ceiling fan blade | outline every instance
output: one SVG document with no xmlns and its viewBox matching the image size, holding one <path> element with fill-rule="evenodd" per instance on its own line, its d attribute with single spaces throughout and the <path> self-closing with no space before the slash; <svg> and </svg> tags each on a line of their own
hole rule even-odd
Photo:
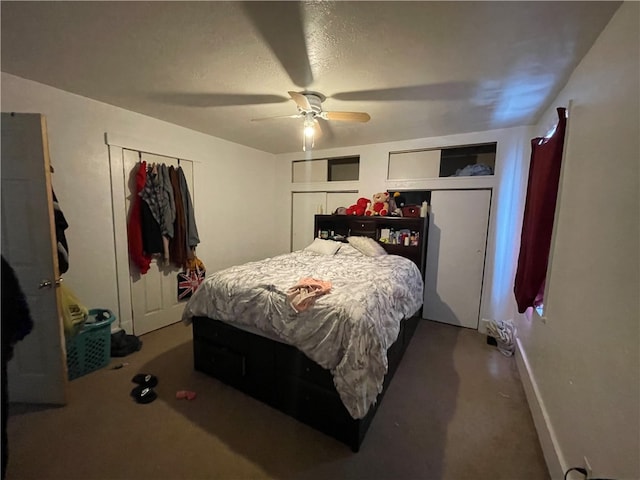
<svg viewBox="0 0 640 480">
<path fill-rule="evenodd" d="M 368 122 L 371 118 L 369 114 L 362 112 L 323 112 L 319 115 L 323 118 L 327 120 L 341 121 L 354 122 L 359 122 L 363 123 Z"/>
<path fill-rule="evenodd" d="M 317 139 L 323 136 L 323 130 L 317 118 L 314 118 L 314 134 L 316 139 Z"/>
<path fill-rule="evenodd" d="M 329 140 L 333 138 L 334 136 L 333 131 L 329 123 L 325 120 L 320 117 L 316 117 L 316 121 L 318 125 L 318 126 L 317 130 L 320 131 L 325 140 Z"/>
<path fill-rule="evenodd" d="M 246 14 L 263 38 L 285 70 L 294 84 L 299 87 L 305 88 L 313 82 L 313 76 L 307 51 L 306 39 L 302 21 L 302 2 L 286 1 L 252 1 L 241 3 Z"/>
<path fill-rule="evenodd" d="M 276 119 L 293 118 L 301 118 L 305 115 L 300 114 L 296 114 L 294 115 L 288 115 L 276 116 L 259 118 L 251 119 L 251 121 L 257 121 L 272 120 Z"/>
<path fill-rule="evenodd" d="M 293 91 L 289 91 L 288 93 L 298 106 L 298 107 L 304 111 L 310 111 L 311 109 L 311 105 L 308 99 L 305 95 Z"/>
<path fill-rule="evenodd" d="M 203 107 L 237 106 L 246 105 L 263 104 L 282 103 L 290 100 L 284 96 L 265 94 L 239 94 L 215 93 L 159 92 L 148 95 L 150 98 L 166 104 L 191 107 Z"/>
</svg>

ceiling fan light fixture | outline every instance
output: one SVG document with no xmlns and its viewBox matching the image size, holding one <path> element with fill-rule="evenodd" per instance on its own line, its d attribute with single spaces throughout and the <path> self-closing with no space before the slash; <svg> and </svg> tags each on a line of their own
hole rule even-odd
<svg viewBox="0 0 640 480">
<path fill-rule="evenodd" d="M 303 125 L 303 151 L 309 150 L 314 147 L 315 126 L 315 122 L 313 114 L 307 113 L 304 120 Z"/>
<path fill-rule="evenodd" d="M 369 121 L 371 117 L 368 113 L 363 112 L 333 111 L 323 111 L 322 104 L 326 97 L 318 92 L 312 92 L 306 91 L 302 92 L 288 91 L 289 95 L 296 105 L 298 112 L 296 115 L 287 115 L 255 119 L 252 120 L 262 120 L 282 118 L 303 118 L 303 128 L 302 133 L 303 147 L 303 151 L 307 151 L 312 149 L 314 145 L 314 138 L 316 134 L 320 137 L 323 133 L 323 129 L 318 123 L 318 119 L 329 121 L 354 122 L 364 123 Z"/>
<path fill-rule="evenodd" d="M 313 137 L 315 132 L 315 127 L 314 122 L 313 120 L 309 121 L 309 119 L 305 119 L 304 124 L 304 135 L 307 137 Z"/>
</svg>

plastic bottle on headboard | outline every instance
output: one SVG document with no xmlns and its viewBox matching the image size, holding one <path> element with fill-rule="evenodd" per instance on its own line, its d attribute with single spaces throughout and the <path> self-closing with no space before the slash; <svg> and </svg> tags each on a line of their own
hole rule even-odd
<svg viewBox="0 0 640 480">
<path fill-rule="evenodd" d="M 421 206 L 420 213 L 420 217 L 426 217 L 428 210 L 428 203 L 425 201 L 423 201 Z"/>
</svg>

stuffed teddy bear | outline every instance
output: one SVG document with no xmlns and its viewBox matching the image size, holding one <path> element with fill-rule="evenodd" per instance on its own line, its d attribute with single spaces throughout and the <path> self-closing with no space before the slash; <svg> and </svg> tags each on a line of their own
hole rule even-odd
<svg viewBox="0 0 640 480">
<path fill-rule="evenodd" d="M 382 216 L 386 216 L 389 212 L 389 192 L 381 192 L 373 195 L 372 199 L 373 201 L 371 205 L 367 209 L 365 212 L 365 215 Z"/>
<path fill-rule="evenodd" d="M 352 205 L 346 209 L 346 215 L 354 215 L 361 216 L 365 215 L 365 210 L 366 212 L 367 207 L 370 203 L 369 199 L 361 197 L 357 200 L 356 204 Z"/>
</svg>

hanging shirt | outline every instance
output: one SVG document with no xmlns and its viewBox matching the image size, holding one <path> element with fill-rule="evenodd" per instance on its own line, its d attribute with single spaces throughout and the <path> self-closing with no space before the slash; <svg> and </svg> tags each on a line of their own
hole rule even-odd
<svg viewBox="0 0 640 480">
<path fill-rule="evenodd" d="M 168 167 L 164 164 L 158 166 L 158 177 L 161 187 L 160 194 L 162 198 L 160 200 L 162 219 L 162 234 L 172 239 L 174 233 L 174 224 L 176 212 L 173 187 L 170 179 Z"/>
<path fill-rule="evenodd" d="M 179 177 L 177 170 L 172 165 L 169 169 L 169 175 L 172 185 L 175 202 L 176 215 L 174 225 L 174 235 L 169 244 L 170 259 L 173 264 L 181 268 L 185 266 L 187 258 L 186 224 L 186 220 Z"/>
<path fill-rule="evenodd" d="M 194 211 L 185 175 L 181 167 L 178 167 L 177 171 L 179 178 L 184 210 L 185 210 L 186 226 L 186 246 L 189 252 L 199 244 L 199 239 L 197 227 L 196 225 Z"/>
<path fill-rule="evenodd" d="M 146 162 L 142 161 L 137 168 L 135 180 L 136 182 L 135 188 L 136 188 L 132 203 L 127 227 L 129 252 L 132 261 L 138 268 L 141 274 L 145 274 L 149 270 L 151 259 L 149 255 L 145 253 L 143 240 L 142 219 L 142 200 L 139 194 L 145 186 L 147 173 L 146 168 Z"/>
<path fill-rule="evenodd" d="M 141 197 L 148 206 L 150 211 L 158 225 L 163 225 L 163 207 L 162 203 L 163 199 L 162 190 L 162 186 L 159 177 L 158 168 L 155 164 L 148 168 L 144 189 L 140 193 Z"/>
<path fill-rule="evenodd" d="M 57 251 L 59 270 L 60 274 L 66 273 L 69 268 L 69 257 L 67 239 L 66 241 L 65 231 L 69 226 L 59 205 L 55 192 L 52 191 L 55 229 L 57 246 Z"/>
</svg>

